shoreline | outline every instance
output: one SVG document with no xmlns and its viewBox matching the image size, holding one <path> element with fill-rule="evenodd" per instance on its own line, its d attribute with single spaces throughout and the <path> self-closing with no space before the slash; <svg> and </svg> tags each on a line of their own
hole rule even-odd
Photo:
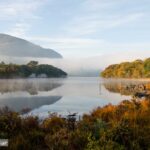
<svg viewBox="0 0 150 150">
<path fill-rule="evenodd" d="M 127 81 L 137 81 L 144 82 L 142 81 L 149 82 L 150 82 L 150 78 L 105 78 L 101 77 L 101 79 L 106 80 L 120 80 L 124 81 L 122 80 Z"/>
</svg>

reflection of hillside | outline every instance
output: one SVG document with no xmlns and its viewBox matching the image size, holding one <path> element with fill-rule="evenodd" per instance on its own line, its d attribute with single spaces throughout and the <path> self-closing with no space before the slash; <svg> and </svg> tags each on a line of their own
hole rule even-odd
<svg viewBox="0 0 150 150">
<path fill-rule="evenodd" d="M 59 96 L 42 96 L 38 97 L 34 96 L 36 97 L 23 97 L 7 98 L 0 100 L 0 107 L 4 107 L 6 106 L 13 110 L 18 112 L 26 108 L 34 109 L 44 105 L 50 105 L 55 103 L 63 97 Z"/>
<path fill-rule="evenodd" d="M 62 85 L 62 83 L 57 83 L 53 82 L 50 80 L 45 79 L 45 80 L 40 79 L 26 80 L 27 79 L 19 80 L 21 79 L 17 80 L 13 79 L 15 80 L 0 80 L 0 93 L 6 93 L 11 92 L 22 91 L 30 93 L 32 95 L 37 95 L 39 91 L 50 91 Z"/>
<path fill-rule="evenodd" d="M 122 95 L 135 95 L 137 93 L 141 93 L 150 94 L 150 83 L 146 83 L 132 82 L 133 83 L 129 82 L 107 82 L 103 83 L 104 87 L 110 92 L 116 93 L 120 93 Z"/>
</svg>

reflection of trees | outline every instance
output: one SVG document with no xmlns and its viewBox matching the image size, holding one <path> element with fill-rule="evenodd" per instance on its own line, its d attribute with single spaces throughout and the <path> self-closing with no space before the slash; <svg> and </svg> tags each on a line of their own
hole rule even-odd
<svg viewBox="0 0 150 150">
<path fill-rule="evenodd" d="M 129 94 L 128 93 L 128 92 L 124 90 L 122 89 L 124 89 L 122 84 L 120 83 L 105 83 L 103 84 L 106 89 L 110 92 L 116 93 L 120 93 L 124 95 L 131 95 Z"/>
<path fill-rule="evenodd" d="M 137 93 L 144 93 L 149 95 L 150 93 L 150 83 L 146 83 L 132 82 L 133 83 L 129 82 L 119 82 L 115 81 L 117 82 L 104 82 L 103 84 L 106 89 L 110 92 L 116 93 L 120 93 L 122 95 L 135 95 Z"/>
<path fill-rule="evenodd" d="M 39 91 L 50 91 L 62 85 L 62 82 L 57 82 L 57 83 L 53 81 L 47 79 L 43 80 L 38 79 L 28 80 L 24 79 L 22 80 L 18 79 L 20 80 L 0 80 L 0 93 L 6 93 L 11 92 L 24 91 L 30 93 L 32 95 L 37 95 Z"/>
</svg>

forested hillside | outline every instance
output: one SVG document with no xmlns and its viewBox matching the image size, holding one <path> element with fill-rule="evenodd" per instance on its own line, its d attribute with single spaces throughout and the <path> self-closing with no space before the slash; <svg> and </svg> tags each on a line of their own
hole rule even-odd
<svg viewBox="0 0 150 150">
<path fill-rule="evenodd" d="M 145 59 L 147 60 L 136 60 L 132 62 L 125 62 L 118 64 L 114 64 L 107 67 L 101 74 L 102 77 L 107 78 L 150 78 L 150 58 Z"/>
<path fill-rule="evenodd" d="M 36 61 L 32 61 L 27 64 L 25 65 L 10 64 L 6 64 L 3 62 L 0 63 L 0 78 L 17 78 L 22 77 L 20 78 L 37 77 L 63 77 L 67 76 L 67 73 L 66 73 L 60 69 L 50 65 L 44 64 L 38 64 L 38 62 Z"/>
</svg>

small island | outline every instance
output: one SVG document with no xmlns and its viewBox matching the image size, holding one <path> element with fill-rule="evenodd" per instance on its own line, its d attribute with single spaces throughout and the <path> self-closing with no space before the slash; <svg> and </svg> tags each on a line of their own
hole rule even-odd
<svg viewBox="0 0 150 150">
<path fill-rule="evenodd" d="M 62 70 L 51 65 L 45 64 L 38 64 L 38 61 L 31 61 L 28 63 L 23 65 L 13 64 L 6 64 L 3 62 L 0 63 L 0 77 L 1 79 L 10 78 L 43 78 L 62 77 L 66 77 L 67 75 L 67 73 Z"/>
<path fill-rule="evenodd" d="M 132 62 L 125 62 L 118 64 L 114 64 L 107 67 L 101 74 L 102 77 L 107 78 L 150 78 L 150 58 L 148 58 L 144 60 L 139 60 L 139 59 Z"/>
</svg>

